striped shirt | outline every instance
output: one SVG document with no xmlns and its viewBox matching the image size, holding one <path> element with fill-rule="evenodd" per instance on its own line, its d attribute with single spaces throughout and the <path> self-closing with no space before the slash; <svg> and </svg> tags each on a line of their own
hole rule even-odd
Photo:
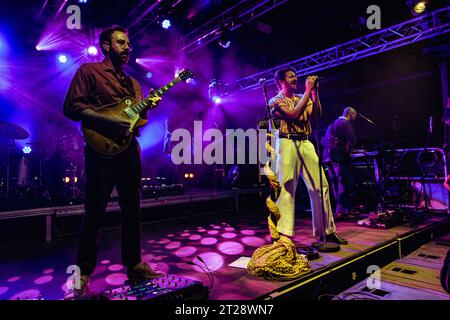
<svg viewBox="0 0 450 320">
<path fill-rule="evenodd" d="M 281 91 L 276 96 L 270 99 L 269 104 L 271 112 L 275 119 L 280 119 L 280 125 L 279 132 L 285 134 L 299 134 L 303 133 L 309 136 L 311 135 L 312 131 L 311 125 L 309 119 L 310 119 L 313 106 L 313 102 L 310 98 L 303 114 L 302 114 L 295 120 L 286 120 L 278 116 L 275 112 L 277 109 L 277 107 L 283 107 L 288 108 L 293 111 L 295 107 L 300 101 L 303 95 L 299 94 L 296 94 L 291 98 L 286 97 Z"/>
</svg>

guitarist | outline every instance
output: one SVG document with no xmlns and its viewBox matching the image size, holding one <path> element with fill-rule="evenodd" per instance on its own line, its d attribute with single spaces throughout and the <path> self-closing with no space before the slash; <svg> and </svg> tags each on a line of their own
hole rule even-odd
<svg viewBox="0 0 450 320">
<path fill-rule="evenodd" d="M 339 118 L 334 121 L 328 128 L 324 142 L 323 162 L 327 165 L 334 195 L 337 206 L 335 213 L 335 219 L 344 219 L 348 217 L 351 208 L 350 199 L 352 186 L 351 163 L 351 150 L 352 146 L 356 145 L 357 141 L 352 122 L 356 119 L 357 113 L 355 109 L 351 107 L 346 107 Z"/>
<path fill-rule="evenodd" d="M 95 268 L 97 259 L 97 241 L 108 201 L 114 188 L 118 191 L 119 204 L 123 212 L 121 242 L 121 254 L 122 264 L 127 267 L 127 275 L 130 280 L 135 281 L 154 278 L 163 275 L 141 260 L 140 229 L 140 201 L 141 163 L 140 148 L 136 139 L 132 137 L 131 142 L 126 150 L 115 156 L 107 156 L 96 151 L 86 143 L 85 150 L 85 161 L 86 183 L 85 208 L 86 212 L 82 223 L 77 258 L 77 265 L 81 270 L 80 286 L 74 288 L 72 298 L 78 298 L 89 297 L 90 293 L 88 287 L 89 279 Z M 102 53 L 105 57 L 101 63 L 86 63 L 79 68 L 73 78 L 64 101 L 64 115 L 74 121 L 81 121 L 92 128 L 107 128 L 116 132 L 126 133 L 131 122 L 114 116 L 102 114 L 98 112 L 107 108 L 114 108 L 123 97 L 133 97 L 139 100 L 143 98 L 139 82 L 125 74 L 122 67 L 128 62 L 132 48 L 125 28 L 118 26 L 114 26 L 100 33 L 99 40 Z M 155 107 L 160 101 L 160 97 L 154 97 L 149 100 Z"/>
</svg>

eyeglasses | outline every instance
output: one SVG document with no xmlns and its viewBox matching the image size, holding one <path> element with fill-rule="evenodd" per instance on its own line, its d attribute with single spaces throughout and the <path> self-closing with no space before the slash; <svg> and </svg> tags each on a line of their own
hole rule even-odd
<svg viewBox="0 0 450 320">
<path fill-rule="evenodd" d="M 129 51 L 132 51 L 133 49 L 132 45 L 130 43 L 120 39 L 121 40 L 116 40 L 116 43 L 121 47 L 126 47 L 124 46 L 128 45 Z"/>
</svg>

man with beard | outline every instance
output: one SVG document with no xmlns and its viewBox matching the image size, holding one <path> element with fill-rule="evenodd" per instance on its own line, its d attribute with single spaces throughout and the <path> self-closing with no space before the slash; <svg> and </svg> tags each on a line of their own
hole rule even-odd
<svg viewBox="0 0 450 320">
<path fill-rule="evenodd" d="M 322 188 L 325 214 L 323 214 L 321 196 L 318 158 L 314 146 L 309 140 L 312 131 L 310 120 L 312 116 L 320 116 L 321 110 L 316 76 L 309 76 L 306 80 L 304 94 L 297 94 L 297 77 L 293 69 L 284 68 L 277 71 L 275 75 L 275 81 L 279 90 L 278 94 L 269 101 L 273 117 L 280 120 L 279 132 L 277 142 L 277 173 L 281 186 L 281 190 L 277 203 L 281 217 L 277 225 L 278 232 L 290 237 L 294 235 L 295 206 L 295 198 L 296 188 L 300 177 L 302 177 L 308 189 L 313 217 L 313 236 L 320 237 L 323 233 L 325 227 L 326 241 L 342 244 L 347 244 L 346 240 L 340 237 L 336 232 L 329 197 L 329 186 L 322 170 Z M 323 216 L 327 218 L 323 222 Z"/>
<path fill-rule="evenodd" d="M 141 260 L 140 231 L 140 194 L 141 172 L 141 158 L 139 144 L 133 136 L 129 147 L 123 152 L 114 156 L 107 156 L 96 151 L 86 143 L 85 150 L 85 169 L 86 177 L 85 214 L 81 228 L 77 259 L 77 265 L 81 271 L 80 285 L 75 287 L 73 291 L 73 298 L 80 298 L 90 296 L 88 287 L 89 279 L 95 268 L 97 259 L 97 241 L 108 201 L 115 186 L 118 193 L 118 200 L 123 214 L 121 240 L 121 252 L 122 264 L 126 266 L 128 279 L 132 281 L 146 280 L 163 275 Z M 86 63 L 79 68 L 73 78 L 65 98 L 64 107 L 64 115 L 74 121 L 81 121 L 93 128 L 107 127 L 118 132 L 126 132 L 130 125 L 129 121 L 113 116 L 102 114 L 98 111 L 113 108 L 125 97 L 132 97 L 142 101 L 142 92 L 138 82 L 125 74 L 122 67 L 129 61 L 131 46 L 126 29 L 119 26 L 114 26 L 100 33 L 100 46 L 105 59 L 99 63 Z M 150 102 L 155 106 L 159 103 L 160 97 L 153 97 Z M 145 118 L 144 114 L 140 115 Z"/>
</svg>

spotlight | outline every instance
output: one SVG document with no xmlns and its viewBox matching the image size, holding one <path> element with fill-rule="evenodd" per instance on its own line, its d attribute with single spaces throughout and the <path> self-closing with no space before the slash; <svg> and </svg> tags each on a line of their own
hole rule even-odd
<svg viewBox="0 0 450 320">
<path fill-rule="evenodd" d="M 63 54 L 62 54 L 58 56 L 58 60 L 61 64 L 65 64 L 68 60 L 67 56 Z"/>
<path fill-rule="evenodd" d="M 69 183 L 70 181 L 70 177 L 64 177 L 63 181 L 66 183 Z"/>
<path fill-rule="evenodd" d="M 413 10 L 417 13 L 420 14 L 424 12 L 426 8 L 426 3 L 424 1 L 422 1 L 418 3 L 414 6 Z"/>
<path fill-rule="evenodd" d="M 216 104 L 220 104 L 222 101 L 222 97 L 224 94 L 224 87 L 221 81 L 219 80 L 213 79 L 210 84 L 209 86 L 208 93 L 210 100 Z"/>
<path fill-rule="evenodd" d="M 221 28 L 216 32 L 216 36 L 219 36 L 218 41 L 218 43 L 221 47 L 225 48 L 229 48 L 231 45 L 231 31 L 228 29 L 224 27 L 222 28 Z"/>
<path fill-rule="evenodd" d="M 78 181 L 78 177 L 74 177 L 74 182 L 77 183 Z"/>
<path fill-rule="evenodd" d="M 426 11 L 426 7 L 428 0 L 407 0 L 406 3 L 406 4 L 410 9 L 413 15 L 417 16 L 418 15 L 422 14 Z"/>
<path fill-rule="evenodd" d="M 214 97 L 213 95 L 211 99 L 215 104 L 219 104 L 223 101 L 222 100 L 219 96 L 214 95 Z"/>
<path fill-rule="evenodd" d="M 94 56 L 96 56 L 98 53 L 98 51 L 96 47 L 94 46 L 89 46 L 89 48 L 87 50 L 89 55 Z"/>
<path fill-rule="evenodd" d="M 83 4 L 83 3 L 87 3 L 87 0 L 78 0 L 78 3 Z"/>
<path fill-rule="evenodd" d="M 171 27 L 171 23 L 170 20 L 166 19 L 164 20 L 163 20 L 161 24 L 164 29 L 169 29 Z"/>
<path fill-rule="evenodd" d="M 189 174 L 187 173 L 185 173 L 184 176 L 185 179 L 188 179 L 189 178 Z"/>
<path fill-rule="evenodd" d="M 26 146 L 24 147 L 23 147 L 22 151 L 24 154 L 28 154 L 32 152 L 32 151 L 31 147 L 27 146 Z"/>
<path fill-rule="evenodd" d="M 189 176 L 190 179 L 193 179 L 194 178 L 194 174 L 192 173 L 190 173 Z"/>
<path fill-rule="evenodd" d="M 146 75 L 146 77 L 149 79 L 153 77 L 151 76 L 153 76 L 151 72 L 148 72 Z"/>
<path fill-rule="evenodd" d="M 37 51 L 38 51 L 42 50 L 42 46 L 38 44 L 39 45 L 35 45 L 37 46 L 35 47 Z"/>
</svg>

